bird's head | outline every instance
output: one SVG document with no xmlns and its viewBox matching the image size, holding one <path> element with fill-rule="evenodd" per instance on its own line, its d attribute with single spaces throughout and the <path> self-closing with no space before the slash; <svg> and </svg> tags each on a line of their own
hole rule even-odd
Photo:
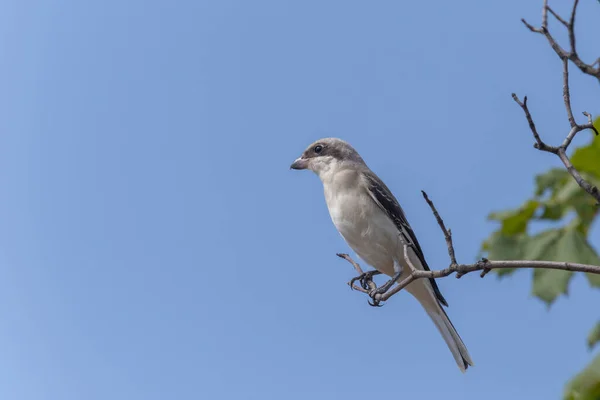
<svg viewBox="0 0 600 400">
<path fill-rule="evenodd" d="M 295 160 L 289 168 L 299 170 L 308 169 L 320 176 L 325 173 L 330 172 L 346 164 L 357 163 L 365 163 L 357 152 L 349 143 L 337 138 L 324 138 L 316 141 L 307 147 L 300 157 Z"/>
</svg>

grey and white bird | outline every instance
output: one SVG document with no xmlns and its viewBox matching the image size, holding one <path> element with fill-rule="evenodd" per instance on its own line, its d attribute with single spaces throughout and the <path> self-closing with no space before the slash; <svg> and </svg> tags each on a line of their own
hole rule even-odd
<svg viewBox="0 0 600 400">
<path fill-rule="evenodd" d="M 417 269 L 430 270 L 415 234 L 397 200 L 388 188 L 375 173 L 371 171 L 357 151 L 348 142 L 335 138 L 324 138 L 313 143 L 293 163 L 290 168 L 298 170 L 309 169 L 318 175 L 323 184 L 326 203 L 333 223 L 343 238 L 359 257 L 379 272 L 392 278 L 376 291 L 381 294 L 388 290 L 398 281 L 408 276 L 411 272 L 404 253 L 406 247 L 412 266 Z M 418 279 L 407 285 L 406 290 L 418 300 L 440 332 L 462 372 L 473 364 L 466 347 L 442 306 L 447 306 L 447 302 L 442 295 L 434 279 Z M 376 293 L 369 293 L 373 298 Z"/>
</svg>

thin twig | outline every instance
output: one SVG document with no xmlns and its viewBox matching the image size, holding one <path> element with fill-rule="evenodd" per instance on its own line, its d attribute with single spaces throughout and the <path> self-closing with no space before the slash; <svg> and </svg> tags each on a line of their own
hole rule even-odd
<svg viewBox="0 0 600 400">
<path fill-rule="evenodd" d="M 600 65 L 595 67 L 596 63 L 588 64 L 581 60 L 576 50 L 575 29 L 575 22 L 576 12 L 579 1 L 575 0 L 573 6 L 568 22 L 551 9 L 548 5 L 546 0 L 544 0 L 542 11 L 542 24 L 539 29 L 530 24 L 524 19 L 520 19 L 523 23 L 530 31 L 544 35 L 552 48 L 561 59 L 566 58 L 570 60 L 585 74 L 595 77 L 600 81 Z M 569 39 L 570 52 L 561 47 L 550 33 L 548 27 L 548 23 L 547 12 L 550 12 L 560 23 L 566 27 Z"/>
<path fill-rule="evenodd" d="M 568 59 L 563 57 L 563 98 L 568 117 L 569 123 L 572 128 L 577 125 L 573 116 L 571 105 L 569 84 Z"/>
<path fill-rule="evenodd" d="M 546 5 L 546 7 L 545 7 L 558 21 L 566 27 L 568 28 L 569 25 L 568 24 L 562 17 L 555 12 L 554 13 L 553 9 Z"/>
<path fill-rule="evenodd" d="M 448 250 L 448 252 L 452 265 L 457 264 L 453 244 L 451 231 L 446 229 L 445 225 L 443 221 L 433 203 L 429 198 L 426 192 L 422 190 L 422 194 L 424 198 L 430 207 L 438 223 L 444 234 Z"/>
<path fill-rule="evenodd" d="M 533 32 L 538 33 L 543 33 L 543 31 L 541 28 L 537 28 L 527 22 L 525 19 L 521 19 L 521 20 L 526 27 Z"/>
<path fill-rule="evenodd" d="M 578 170 L 574 167 L 569 158 L 566 154 L 566 150 L 561 146 L 559 149 L 557 154 L 565 166 L 567 170 L 572 176 L 581 188 L 591 195 L 597 200 L 598 204 L 600 204 L 600 191 L 596 186 L 591 184 L 582 177 Z"/>
<path fill-rule="evenodd" d="M 580 0 L 575 0 L 572 9 L 569 23 L 567 27 L 568 28 L 569 40 L 572 54 L 577 54 L 576 49 L 576 44 L 574 28 L 575 28 L 575 20 L 576 12 L 579 1 Z"/>
<path fill-rule="evenodd" d="M 594 125 L 594 124 L 592 120 L 592 115 L 589 113 L 585 111 L 583 111 L 582 114 L 588 118 L 588 122 L 586 125 L 582 126 L 582 130 L 586 129 L 590 129 L 594 131 L 595 135 L 597 136 L 600 134 Z"/>
<path fill-rule="evenodd" d="M 529 110 L 527 104 L 527 96 L 524 97 L 523 102 L 521 102 L 516 94 L 512 92 L 512 96 L 515 101 L 522 108 L 524 112 L 530 128 L 536 141 L 534 145 L 535 148 L 540 150 L 545 151 L 556 154 L 557 148 L 553 146 L 550 146 L 544 143 L 538 133 L 536 127 Z"/>
<path fill-rule="evenodd" d="M 583 112 L 589 121 L 585 124 L 581 125 L 576 122 L 572 111 L 569 82 L 569 74 L 568 65 L 570 60 L 585 73 L 600 79 L 600 64 L 597 68 L 593 67 L 596 63 L 589 65 L 582 62 L 579 57 L 576 50 L 575 29 L 574 31 L 576 12 L 579 1 L 575 0 L 571 12 L 568 22 L 552 10 L 548 5 L 548 0 L 544 0 L 543 4 L 541 28 L 536 28 L 522 19 L 526 27 L 534 32 L 542 34 L 546 37 L 552 47 L 563 63 L 563 98 L 569 122 L 571 129 L 561 145 L 557 147 L 548 145 L 541 139 L 527 105 L 526 95 L 522 103 L 513 92 L 512 97 L 523 110 L 536 142 L 533 146 L 539 150 L 556 154 L 579 185 L 583 189 L 600 203 L 600 192 L 598 188 L 586 181 L 572 164 L 566 153 L 567 149 L 576 135 L 583 130 L 592 129 L 598 136 L 598 130 L 594 127 L 591 114 Z M 567 28 L 569 38 L 570 50 L 569 53 L 559 45 L 548 30 L 548 11 L 552 14 L 559 22 Z"/>
</svg>

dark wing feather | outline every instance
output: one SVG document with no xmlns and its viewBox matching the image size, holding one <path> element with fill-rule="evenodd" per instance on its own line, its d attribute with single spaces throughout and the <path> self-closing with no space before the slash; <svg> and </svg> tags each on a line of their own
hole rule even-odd
<svg viewBox="0 0 600 400">
<path fill-rule="evenodd" d="M 430 270 L 416 236 L 409 223 L 401 207 L 396 199 L 386 185 L 372 172 L 370 171 L 364 173 L 370 194 L 376 201 L 376 202 L 386 213 L 392 220 L 402 235 L 405 242 L 411 244 L 424 269 L 428 271 Z M 444 305 L 449 306 L 440 291 L 434 278 L 429 278 L 435 294 L 439 302 Z"/>
</svg>

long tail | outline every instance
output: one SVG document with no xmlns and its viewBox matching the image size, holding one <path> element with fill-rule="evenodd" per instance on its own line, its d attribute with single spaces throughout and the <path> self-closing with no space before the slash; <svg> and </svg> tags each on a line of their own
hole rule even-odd
<svg viewBox="0 0 600 400">
<path fill-rule="evenodd" d="M 463 341 L 444 310 L 439 305 L 437 310 L 426 309 L 428 314 L 440 332 L 455 359 L 458 366 L 462 372 L 465 372 L 469 366 L 473 366 L 474 364 Z"/>
<path fill-rule="evenodd" d="M 453 325 L 445 311 L 439 303 L 434 294 L 428 288 L 416 281 L 407 287 L 408 291 L 415 296 L 424 308 L 440 332 L 461 371 L 465 372 L 469 366 L 473 366 L 474 364 L 463 341 L 460 337 L 456 329 Z"/>
</svg>

